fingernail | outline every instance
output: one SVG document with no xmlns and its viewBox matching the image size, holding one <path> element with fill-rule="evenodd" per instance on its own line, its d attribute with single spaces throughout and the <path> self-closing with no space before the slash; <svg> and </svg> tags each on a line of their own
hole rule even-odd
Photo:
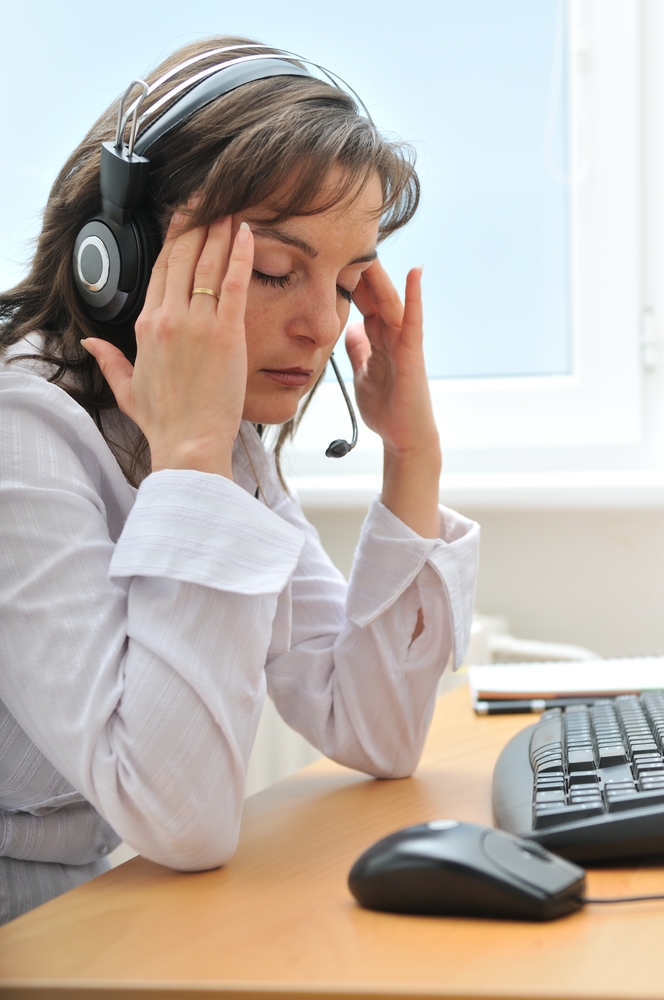
<svg viewBox="0 0 664 1000">
<path fill-rule="evenodd" d="M 250 232 L 251 232 L 250 227 L 247 222 L 242 222 L 239 228 L 236 239 L 239 245 L 245 245 L 248 243 Z"/>
<path fill-rule="evenodd" d="M 83 338 L 79 341 L 82 347 L 87 350 L 87 338 Z"/>
</svg>

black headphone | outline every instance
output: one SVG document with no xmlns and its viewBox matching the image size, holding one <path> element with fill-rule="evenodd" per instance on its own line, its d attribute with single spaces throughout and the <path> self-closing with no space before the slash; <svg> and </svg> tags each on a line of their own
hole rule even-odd
<svg viewBox="0 0 664 1000">
<path fill-rule="evenodd" d="M 139 118 L 144 99 L 182 70 L 214 55 L 250 48 L 246 45 L 236 45 L 205 52 L 180 64 L 149 86 L 144 80 L 133 80 L 120 100 L 115 141 L 102 143 L 100 168 L 101 212 L 84 225 L 77 235 L 73 255 L 74 282 L 90 318 L 97 322 L 114 326 L 133 322 L 142 310 L 153 265 L 160 249 L 161 239 L 140 211 L 140 202 L 146 188 L 150 170 L 149 151 L 158 140 L 214 100 L 247 83 L 279 76 L 303 76 L 316 79 L 305 65 L 319 69 L 338 90 L 341 82 L 360 104 L 369 119 L 370 115 L 357 94 L 335 74 L 293 53 L 268 51 L 264 54 L 241 55 L 205 68 L 179 84 L 157 101 Z M 334 440 L 325 452 L 328 457 L 343 457 L 357 444 L 357 425 L 352 406 L 335 361 L 330 359 L 349 409 L 353 428 L 352 442 Z M 142 93 L 125 112 L 125 104 L 135 86 L 141 87 Z M 132 117 L 128 143 L 124 141 L 125 128 Z M 153 120 L 139 133 L 139 128 L 149 116 Z"/>
</svg>

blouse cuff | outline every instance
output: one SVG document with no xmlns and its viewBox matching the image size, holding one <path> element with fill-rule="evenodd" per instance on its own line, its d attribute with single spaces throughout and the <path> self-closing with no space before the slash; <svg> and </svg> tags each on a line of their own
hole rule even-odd
<svg viewBox="0 0 664 1000">
<path fill-rule="evenodd" d="M 134 577 L 164 577 L 246 595 L 273 594 L 283 591 L 294 572 L 304 543 L 304 533 L 278 516 L 232 481 L 221 476 L 192 470 L 164 470 L 150 475 L 142 482 L 112 557 L 109 572 L 111 578 Z"/>
<path fill-rule="evenodd" d="M 347 602 L 347 615 L 354 624 L 364 628 L 390 608 L 412 583 L 427 562 L 436 571 L 447 591 L 454 636 L 454 669 L 461 665 L 469 642 L 479 555 L 479 525 L 445 507 L 439 507 L 440 523 L 440 539 L 423 538 L 411 529 L 375 498 L 364 523 L 350 578 Z"/>
</svg>

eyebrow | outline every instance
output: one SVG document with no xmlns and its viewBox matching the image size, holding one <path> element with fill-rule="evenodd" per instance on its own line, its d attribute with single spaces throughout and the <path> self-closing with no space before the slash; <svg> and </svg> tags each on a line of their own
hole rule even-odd
<svg viewBox="0 0 664 1000">
<path fill-rule="evenodd" d="M 318 255 L 318 251 L 307 242 L 276 227 L 259 227 L 252 228 L 255 237 L 261 237 L 271 239 L 300 250 L 306 255 L 314 260 Z M 363 263 L 370 262 L 377 258 L 377 250 L 375 249 L 366 254 L 358 257 L 349 262 L 348 266 Z"/>
</svg>

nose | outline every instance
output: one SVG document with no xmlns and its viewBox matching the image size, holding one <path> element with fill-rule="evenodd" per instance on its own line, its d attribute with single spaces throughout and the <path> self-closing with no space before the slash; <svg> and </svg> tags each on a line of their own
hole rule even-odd
<svg viewBox="0 0 664 1000">
<path fill-rule="evenodd" d="M 308 339 L 318 348 L 324 349 L 337 342 L 345 321 L 339 313 L 340 298 L 335 284 L 331 287 L 311 286 L 303 291 L 288 327 L 288 331 L 291 336 Z"/>
</svg>

